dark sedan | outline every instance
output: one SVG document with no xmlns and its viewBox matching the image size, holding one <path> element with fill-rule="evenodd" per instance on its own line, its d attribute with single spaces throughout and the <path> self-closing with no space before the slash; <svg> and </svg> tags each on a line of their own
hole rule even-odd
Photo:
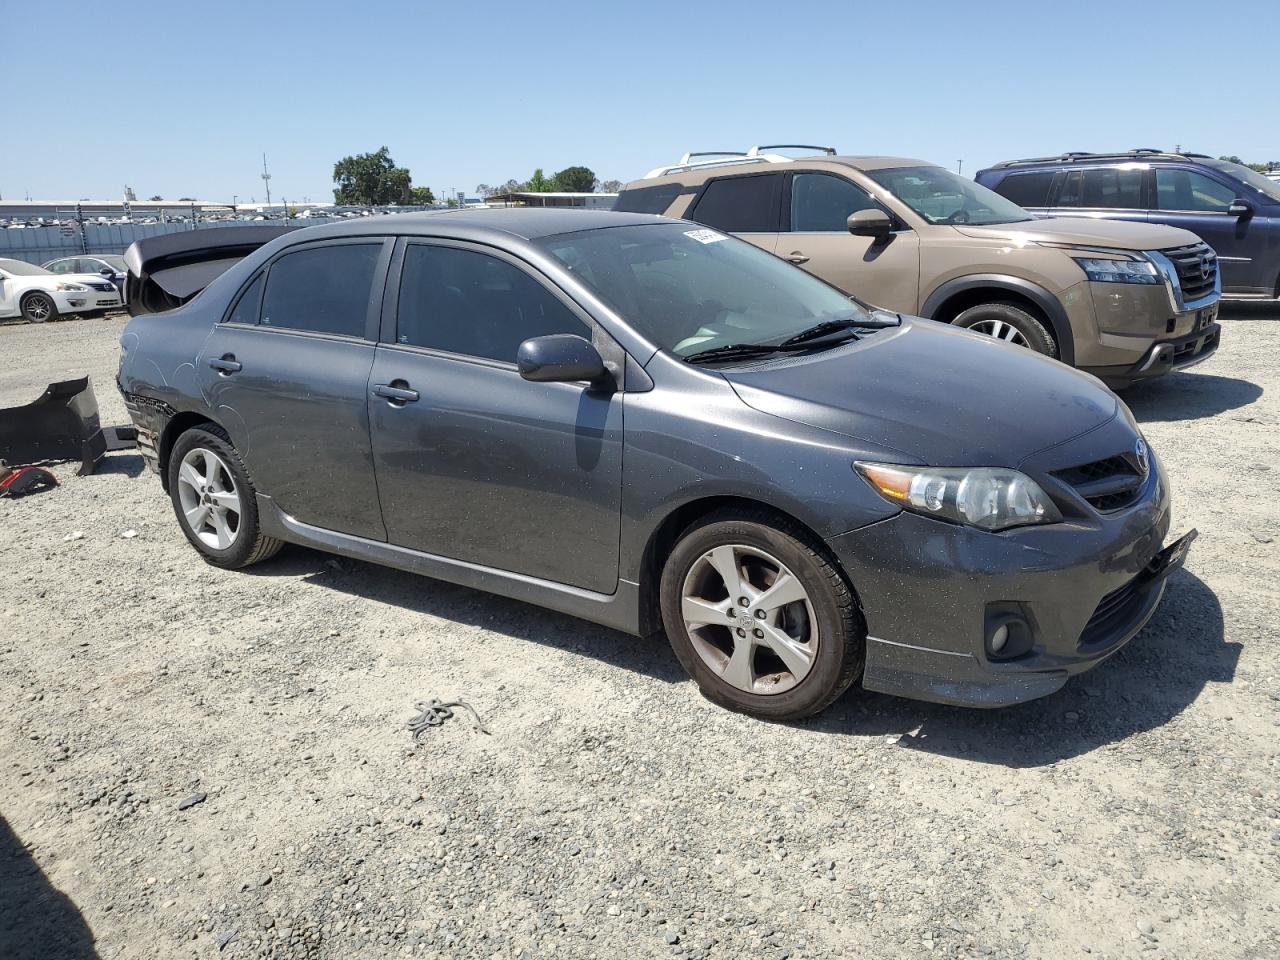
<svg viewBox="0 0 1280 960">
<path fill-rule="evenodd" d="M 248 253 L 177 310 L 134 317 L 123 333 L 119 385 L 186 538 L 211 564 L 238 568 L 267 558 L 287 541 L 504 594 L 643 635 L 664 629 L 682 664 L 714 702 L 770 719 L 791 719 L 821 710 L 858 679 L 867 688 L 952 703 L 994 707 L 1046 695 L 1114 652 L 1148 622 L 1190 538 L 1165 546 L 1171 498 L 1164 474 L 1123 403 L 1096 380 L 1048 358 L 986 337 L 869 308 L 779 259 L 709 228 L 653 216 L 599 212 L 499 210 L 365 219 L 289 232 Z"/>
</svg>

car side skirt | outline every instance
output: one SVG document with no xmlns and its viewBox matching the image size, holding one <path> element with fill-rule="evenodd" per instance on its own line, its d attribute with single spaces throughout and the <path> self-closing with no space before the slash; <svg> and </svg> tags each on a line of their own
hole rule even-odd
<svg viewBox="0 0 1280 960">
<path fill-rule="evenodd" d="M 635 635 L 640 635 L 639 613 L 640 605 L 639 584 L 620 579 L 614 594 L 602 594 L 541 579 L 313 526 L 297 520 L 278 508 L 270 497 L 257 494 L 259 524 L 266 535 L 288 542 L 465 586 L 537 605 Z"/>
</svg>

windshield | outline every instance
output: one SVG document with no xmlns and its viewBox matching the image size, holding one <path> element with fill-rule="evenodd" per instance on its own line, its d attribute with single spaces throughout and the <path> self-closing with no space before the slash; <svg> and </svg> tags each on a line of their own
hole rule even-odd
<svg viewBox="0 0 1280 960">
<path fill-rule="evenodd" d="M 1243 165 L 1228 161 L 1206 159 L 1201 161 L 1206 165 L 1229 175 L 1241 181 L 1246 185 L 1261 194 L 1271 203 L 1280 202 L 1280 182 L 1275 181 L 1256 171 Z"/>
<path fill-rule="evenodd" d="M 22 261 L 10 259 L 0 259 L 0 270 L 14 276 L 39 276 L 48 275 L 50 272 L 38 266 Z"/>
<path fill-rule="evenodd" d="M 1027 221 L 1035 219 L 1022 208 L 983 186 L 936 166 L 921 166 L 864 171 L 866 175 L 884 187 L 895 197 L 932 224 L 962 224 L 985 225 Z"/>
<path fill-rule="evenodd" d="M 647 338 L 682 357 L 722 346 L 744 344 L 777 344 L 822 322 L 848 320 L 872 322 L 865 309 L 840 291 L 756 247 L 713 230 L 680 223 L 659 223 L 597 229 L 551 236 L 536 241 Z"/>
</svg>

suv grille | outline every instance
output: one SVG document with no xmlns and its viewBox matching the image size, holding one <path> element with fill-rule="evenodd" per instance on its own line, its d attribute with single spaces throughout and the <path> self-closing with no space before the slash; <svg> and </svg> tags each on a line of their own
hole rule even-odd
<svg viewBox="0 0 1280 960">
<path fill-rule="evenodd" d="M 1114 511 L 1128 506 L 1137 499 L 1147 475 L 1130 455 L 1125 454 L 1053 472 L 1055 476 L 1074 488 L 1083 499 L 1100 512 Z"/>
<path fill-rule="evenodd" d="M 1162 254 L 1171 260 L 1177 271 L 1184 301 L 1194 301 L 1210 293 L 1214 288 L 1218 270 L 1217 256 L 1207 244 L 1199 243 L 1180 247 L 1161 250 Z"/>
</svg>

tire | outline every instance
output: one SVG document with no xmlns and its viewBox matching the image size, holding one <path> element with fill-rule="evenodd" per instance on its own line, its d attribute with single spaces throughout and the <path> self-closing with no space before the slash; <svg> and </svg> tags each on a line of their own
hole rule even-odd
<svg viewBox="0 0 1280 960">
<path fill-rule="evenodd" d="M 42 323 L 48 321 L 56 320 L 59 315 L 56 304 L 50 295 L 41 291 L 33 291 L 24 296 L 21 302 L 21 313 L 24 320 L 29 323 Z"/>
<path fill-rule="evenodd" d="M 709 700 L 729 709 L 772 721 L 796 720 L 821 711 L 841 695 L 861 674 L 865 653 L 865 625 L 852 590 L 821 542 L 796 524 L 762 510 L 716 513 L 685 530 L 665 563 L 660 584 L 661 609 L 666 634 L 678 659 Z M 738 574 L 741 596 L 726 591 L 725 569 Z M 785 583 L 781 605 L 770 604 L 768 591 Z"/>
<path fill-rule="evenodd" d="M 1054 337 L 1041 320 L 1022 306 L 1007 302 L 992 302 L 973 306 L 963 311 L 952 320 L 953 325 L 997 338 L 1051 357 L 1058 357 L 1058 346 Z"/>
<path fill-rule="evenodd" d="M 191 545 L 212 565 L 228 569 L 242 568 L 267 559 L 279 551 L 284 542 L 264 535 L 259 525 L 255 490 L 241 458 L 222 429 L 210 422 L 183 432 L 173 444 L 168 463 L 169 492 L 178 523 Z"/>
</svg>

